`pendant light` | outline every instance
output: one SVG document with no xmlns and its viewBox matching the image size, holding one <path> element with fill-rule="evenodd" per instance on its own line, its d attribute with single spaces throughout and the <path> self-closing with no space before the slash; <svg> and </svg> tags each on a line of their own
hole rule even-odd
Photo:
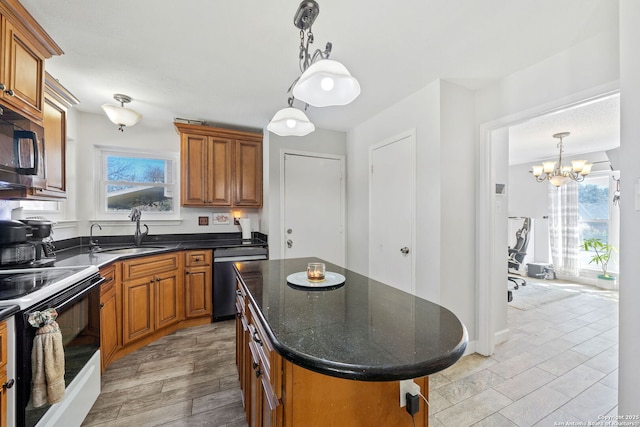
<svg viewBox="0 0 640 427">
<path fill-rule="evenodd" d="M 136 124 L 142 117 L 142 115 L 131 109 L 123 107 L 125 103 L 131 103 L 132 98 L 123 94 L 114 94 L 113 97 L 116 101 L 120 102 L 120 106 L 109 104 L 103 104 L 101 107 L 107 115 L 111 122 L 119 126 L 118 128 L 122 133 L 126 125 L 130 127 Z"/>
<path fill-rule="evenodd" d="M 315 127 L 304 113 L 304 112 L 292 106 L 293 102 L 293 98 L 289 98 L 289 107 L 279 110 L 274 116 L 267 127 L 269 131 L 281 136 L 304 136 L 314 131 Z"/>
<path fill-rule="evenodd" d="M 311 27 L 319 13 L 319 4 L 314 0 L 304 0 L 300 4 L 294 18 L 294 24 L 300 31 L 299 63 L 301 74 L 294 82 L 289 89 L 294 98 L 314 107 L 320 107 L 344 105 L 348 104 L 360 95 L 360 85 L 343 64 L 337 61 L 329 59 L 332 49 L 332 43 L 327 43 L 323 52 L 319 48 L 310 54 L 310 46 L 314 41 L 314 36 Z M 279 135 L 306 135 L 315 128 L 303 112 L 292 107 L 291 102 L 289 108 L 278 111 L 267 127 L 268 130 L 277 129 L 283 132 Z M 285 117 L 289 117 L 288 122 L 286 118 L 283 125 L 279 125 L 273 122 L 277 119 L 281 121 Z M 288 130 L 283 127 L 288 125 L 296 127 L 295 131 Z M 297 127 L 300 122 L 300 128 Z"/>
</svg>

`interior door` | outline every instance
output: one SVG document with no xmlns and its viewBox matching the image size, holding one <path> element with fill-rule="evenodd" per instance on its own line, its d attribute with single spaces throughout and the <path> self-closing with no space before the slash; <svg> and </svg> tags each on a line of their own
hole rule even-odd
<svg viewBox="0 0 640 427">
<path fill-rule="evenodd" d="M 415 224 L 415 133 L 411 131 L 375 145 L 370 148 L 370 215 L 369 232 L 370 236 L 369 259 L 369 277 L 415 295 L 414 250 L 415 244 L 414 222 Z"/>
<path fill-rule="evenodd" d="M 284 153 L 283 213 L 282 232 L 284 258 L 317 257 L 341 266 L 345 266 L 344 220 L 345 214 L 345 194 L 343 176 L 344 158 L 340 156 L 298 153 Z"/>
</svg>

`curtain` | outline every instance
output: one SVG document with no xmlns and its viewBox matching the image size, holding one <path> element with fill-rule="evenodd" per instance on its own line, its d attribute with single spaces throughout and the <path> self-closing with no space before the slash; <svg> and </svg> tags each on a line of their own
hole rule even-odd
<svg viewBox="0 0 640 427">
<path fill-rule="evenodd" d="M 569 182 L 557 188 L 549 184 L 549 228 L 551 255 L 555 271 L 569 276 L 573 276 L 577 277 L 579 273 L 579 241 L 578 218 L 578 185 L 574 180 Z"/>
</svg>

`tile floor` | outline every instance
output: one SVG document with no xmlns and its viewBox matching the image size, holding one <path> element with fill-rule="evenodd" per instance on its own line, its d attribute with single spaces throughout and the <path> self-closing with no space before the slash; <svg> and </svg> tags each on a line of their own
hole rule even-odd
<svg viewBox="0 0 640 427">
<path fill-rule="evenodd" d="M 597 422 L 599 416 L 617 414 L 618 316 L 618 293 L 589 286 L 572 284 L 560 281 L 543 281 L 541 285 L 560 288 L 564 295 L 552 302 L 545 291 L 538 307 L 525 304 L 526 310 L 517 309 L 510 305 L 508 311 L 508 322 L 511 333 L 510 339 L 497 347 L 494 356 L 484 357 L 476 354 L 467 356 L 450 368 L 431 377 L 430 401 L 431 405 L 430 426 L 553 426 L 565 422 Z M 513 290 L 514 303 L 523 298 L 528 289 Z"/>
<path fill-rule="evenodd" d="M 547 281 L 572 293 L 559 300 L 549 302 L 548 294 L 540 302 L 541 306 L 527 305 L 524 310 L 512 307 L 508 310 L 508 320 L 512 335 L 508 341 L 498 346 L 493 356 L 468 355 L 450 368 L 430 377 L 430 426 L 554 426 L 556 422 L 577 421 L 597 421 L 599 415 L 615 414 L 617 410 L 617 375 L 618 297 L 616 292 L 602 291 L 592 287 Z M 227 427 L 246 426 L 235 366 L 235 328 L 232 320 L 176 332 L 112 364 L 103 375 L 103 390 L 82 426 L 216 426 Z M 513 292 L 515 301 L 526 296 L 518 290 Z"/>
</svg>

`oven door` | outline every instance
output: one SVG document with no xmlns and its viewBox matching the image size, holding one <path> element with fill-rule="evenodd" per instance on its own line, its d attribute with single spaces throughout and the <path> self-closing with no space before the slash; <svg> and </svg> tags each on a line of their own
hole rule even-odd
<svg viewBox="0 0 640 427">
<path fill-rule="evenodd" d="M 69 395 L 70 391 L 69 387 L 72 382 L 90 362 L 99 349 L 100 336 L 99 321 L 99 285 L 105 280 L 97 274 L 26 310 L 16 317 L 16 328 L 18 335 L 16 374 L 17 378 L 17 406 L 16 411 L 17 425 L 34 426 L 42 419 L 52 406 L 47 404 L 38 408 L 34 408 L 31 402 L 32 372 L 31 355 L 36 329 L 29 324 L 28 318 L 31 313 L 45 310 L 49 308 L 55 308 L 58 314 L 56 321 L 61 328 L 65 360 L 65 384 L 66 388 L 64 401 L 53 406 L 60 406 Z"/>
</svg>

